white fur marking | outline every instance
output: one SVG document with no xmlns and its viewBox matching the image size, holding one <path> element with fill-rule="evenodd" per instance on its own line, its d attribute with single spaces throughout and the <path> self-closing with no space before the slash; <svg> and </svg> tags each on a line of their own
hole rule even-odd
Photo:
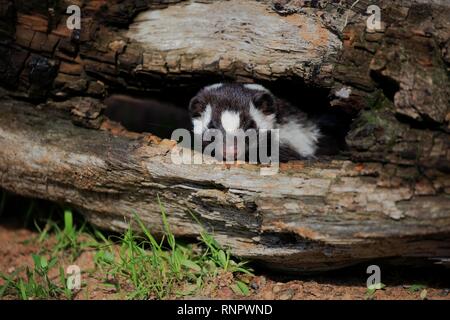
<svg viewBox="0 0 450 320">
<path fill-rule="evenodd" d="M 195 134 L 201 134 L 207 129 L 210 122 L 211 121 L 212 109 L 210 104 L 208 104 L 203 112 L 204 113 L 201 113 L 200 117 L 195 118 L 192 120 L 193 126 L 193 130 Z"/>
<path fill-rule="evenodd" d="M 244 84 L 244 87 L 251 90 L 262 91 L 268 92 L 270 91 L 261 85 L 257 84 Z"/>
<path fill-rule="evenodd" d="M 224 85 L 221 83 L 215 83 L 217 84 L 213 84 L 205 87 L 205 90 L 211 90 L 220 88 Z"/>
<path fill-rule="evenodd" d="M 294 121 L 291 121 L 286 124 L 280 126 L 280 144 L 287 144 L 291 146 L 294 150 L 302 156 L 307 157 L 314 156 L 317 148 L 317 144 L 320 134 L 318 128 L 314 125 L 310 125 L 306 127 L 299 123 Z"/>
<path fill-rule="evenodd" d="M 348 99 L 349 98 L 352 91 L 352 89 L 348 87 L 342 87 L 342 88 L 335 92 L 335 96 L 339 98 L 346 99 Z"/>
<path fill-rule="evenodd" d="M 253 119 L 255 122 L 258 129 L 268 129 L 266 130 L 274 129 L 275 121 L 275 114 L 267 115 L 266 115 L 256 108 L 252 102 L 250 102 L 250 114 Z"/>
<path fill-rule="evenodd" d="M 235 132 L 238 128 L 239 130 L 240 122 L 240 114 L 237 112 L 227 110 L 222 113 L 221 117 L 221 121 L 222 125 L 226 132 L 231 132 L 229 133 Z"/>
</svg>

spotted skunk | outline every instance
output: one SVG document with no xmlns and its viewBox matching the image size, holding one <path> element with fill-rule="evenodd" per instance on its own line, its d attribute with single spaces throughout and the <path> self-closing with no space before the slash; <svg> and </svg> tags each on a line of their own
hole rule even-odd
<svg viewBox="0 0 450 320">
<path fill-rule="evenodd" d="M 208 129 L 217 129 L 221 131 L 224 137 L 229 132 L 239 129 L 246 131 L 250 129 L 279 129 L 279 160 L 283 162 L 296 159 L 310 159 L 319 156 L 336 154 L 344 148 L 342 132 L 346 132 L 345 119 L 324 114 L 317 118 L 308 116 L 297 107 L 277 97 L 263 86 L 255 84 L 220 83 L 204 87 L 190 101 L 188 110 L 176 105 L 156 99 L 143 99 L 120 95 L 113 95 L 104 100 L 107 107 L 106 114 L 110 119 L 122 123 L 128 130 L 140 132 L 151 132 L 163 138 L 170 138 L 174 130 L 181 128 L 193 131 L 195 135 L 201 135 Z M 235 159 L 239 159 L 236 144 L 228 145 L 224 144 L 223 152 L 217 156 L 225 158 L 228 153 Z M 250 149 L 259 147 L 257 140 L 255 144 L 249 141 L 246 146 L 245 153 Z"/>
<path fill-rule="evenodd" d="M 325 142 L 327 137 L 322 133 L 318 123 L 308 117 L 304 112 L 285 101 L 276 97 L 265 87 L 256 84 L 218 83 L 203 88 L 190 100 L 189 109 L 194 133 L 200 135 L 209 129 L 216 129 L 221 131 L 224 136 L 238 129 L 245 131 L 249 129 L 259 130 L 264 129 L 279 129 L 279 156 L 281 162 L 295 159 L 310 159 L 322 154 L 331 154 L 335 152 L 330 149 Z M 237 159 L 237 146 L 233 143 L 226 145 L 224 141 L 223 153 L 219 156 L 224 157 L 228 154 Z"/>
</svg>

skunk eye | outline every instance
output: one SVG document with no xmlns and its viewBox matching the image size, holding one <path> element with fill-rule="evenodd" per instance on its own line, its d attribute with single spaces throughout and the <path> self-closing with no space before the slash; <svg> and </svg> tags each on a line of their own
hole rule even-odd
<svg viewBox="0 0 450 320">
<path fill-rule="evenodd" d="M 253 102 L 254 106 L 265 114 L 271 114 L 275 113 L 275 107 L 274 100 L 271 94 L 270 94 L 266 92 L 257 92 L 253 98 Z"/>
<path fill-rule="evenodd" d="M 202 112 L 205 110 L 205 105 L 199 98 L 195 97 L 192 99 L 191 100 L 189 106 L 189 111 L 191 115 L 192 118 L 200 117 Z"/>
</svg>

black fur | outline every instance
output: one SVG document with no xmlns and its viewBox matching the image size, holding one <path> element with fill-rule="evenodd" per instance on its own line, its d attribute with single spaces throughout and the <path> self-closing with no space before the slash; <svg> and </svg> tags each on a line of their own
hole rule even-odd
<svg viewBox="0 0 450 320">
<path fill-rule="evenodd" d="M 211 88 L 207 87 L 201 90 L 190 102 L 189 110 L 192 118 L 199 117 L 209 103 L 212 109 L 210 129 L 218 129 L 224 131 L 221 125 L 221 115 L 223 111 L 227 110 L 239 112 L 241 116 L 240 121 L 240 125 L 242 130 L 253 129 L 257 129 L 256 124 L 250 114 L 250 102 L 265 115 L 275 114 L 275 122 L 279 125 L 285 124 L 291 120 L 295 119 L 306 126 L 310 125 L 313 120 L 308 118 L 308 116 L 298 108 L 292 105 L 286 101 L 275 96 L 268 91 L 259 90 L 247 88 L 242 84 L 232 83 L 225 83 L 217 88 Z M 321 135 L 318 144 L 316 155 L 326 154 L 328 155 L 337 151 L 334 145 L 329 145 L 327 141 L 328 137 Z M 302 158 L 297 152 L 293 150 L 287 145 L 280 144 L 280 161 L 285 161 Z"/>
</svg>

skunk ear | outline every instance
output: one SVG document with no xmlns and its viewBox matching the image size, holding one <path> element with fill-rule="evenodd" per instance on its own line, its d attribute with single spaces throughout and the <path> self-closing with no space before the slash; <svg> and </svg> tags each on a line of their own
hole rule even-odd
<svg viewBox="0 0 450 320">
<path fill-rule="evenodd" d="M 269 93 L 260 91 L 260 92 L 255 93 L 252 100 L 255 107 L 259 110 L 265 114 L 272 114 L 276 112 L 276 107 L 275 105 L 273 96 Z"/>
<path fill-rule="evenodd" d="M 205 104 L 197 97 L 193 97 L 195 98 L 192 98 L 189 104 L 189 112 L 191 116 L 191 117 L 195 118 L 196 117 L 200 117 L 202 112 L 205 110 Z"/>
</svg>

